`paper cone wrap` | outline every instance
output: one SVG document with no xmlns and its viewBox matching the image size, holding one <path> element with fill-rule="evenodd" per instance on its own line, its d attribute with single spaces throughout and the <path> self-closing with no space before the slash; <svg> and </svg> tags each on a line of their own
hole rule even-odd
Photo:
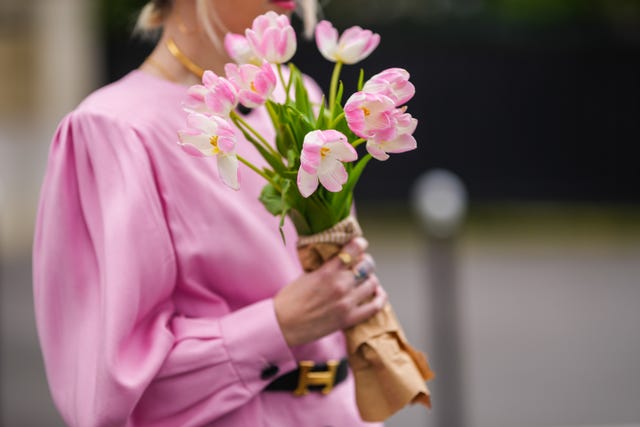
<svg viewBox="0 0 640 427">
<path fill-rule="evenodd" d="M 355 379 L 356 401 L 361 416 L 364 421 L 374 422 L 383 421 L 410 403 L 420 403 L 431 408 L 430 393 L 425 382 L 434 376 L 430 369 L 425 355 L 412 347 L 408 342 L 390 304 L 386 304 L 378 313 L 368 320 L 344 331 L 346 338 L 349 363 Z M 298 242 L 298 254 L 305 271 L 312 271 L 320 267 L 324 262 L 337 254 L 346 243 L 355 237 L 363 235 L 361 229 L 355 218 L 350 216 L 330 229 L 311 236 L 301 236 Z"/>
</svg>

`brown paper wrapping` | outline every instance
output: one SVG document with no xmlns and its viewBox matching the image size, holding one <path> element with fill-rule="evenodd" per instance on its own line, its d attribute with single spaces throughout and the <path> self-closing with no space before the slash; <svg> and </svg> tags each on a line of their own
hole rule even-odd
<svg viewBox="0 0 640 427">
<path fill-rule="evenodd" d="M 364 421 L 375 422 L 383 421 L 410 403 L 420 403 L 431 408 L 430 393 L 425 382 L 434 377 L 424 354 L 413 348 L 408 342 L 390 304 L 386 304 L 381 311 L 368 320 L 344 331 L 346 337 L 349 362 L 355 379 L 356 401 L 361 416 Z M 314 235 L 300 237 L 298 244 L 298 254 L 305 271 L 313 271 L 340 251 L 343 245 L 355 237 L 363 234 L 355 218 L 348 217 L 330 229 Z"/>
</svg>

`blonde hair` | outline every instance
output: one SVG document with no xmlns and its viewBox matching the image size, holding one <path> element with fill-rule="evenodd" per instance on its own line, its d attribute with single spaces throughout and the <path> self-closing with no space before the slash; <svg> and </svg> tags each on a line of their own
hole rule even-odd
<svg viewBox="0 0 640 427">
<path fill-rule="evenodd" d="M 201 24 L 209 38 L 219 52 L 224 52 L 223 43 L 220 36 L 216 32 L 214 27 L 218 28 L 222 34 L 226 34 L 228 31 L 220 19 L 217 13 L 209 10 L 209 4 L 210 0 L 196 0 L 196 12 Z M 207 18 L 211 16 L 211 20 Z"/>
<path fill-rule="evenodd" d="M 158 35 L 171 9 L 172 4 L 172 0 L 151 0 L 141 10 L 138 16 L 134 30 L 134 34 L 144 37 L 153 37 Z"/>
<path fill-rule="evenodd" d="M 317 23 L 319 10 L 317 0 L 297 0 L 299 6 L 298 13 L 303 21 L 304 27 L 303 34 L 307 39 L 311 39 L 313 36 L 315 27 Z"/>
<path fill-rule="evenodd" d="M 146 37 L 154 37 L 159 34 L 170 11 L 174 0 L 151 0 L 140 11 L 134 30 L 134 34 Z M 219 50 L 222 49 L 222 41 L 215 29 L 217 28 L 221 34 L 226 34 L 228 31 L 216 13 L 210 10 L 209 6 L 210 0 L 196 0 L 196 6 L 197 14 L 204 29 L 210 39 Z M 297 12 L 304 24 L 304 35 L 307 39 L 312 37 L 317 20 L 318 12 L 318 5 L 317 0 L 296 0 L 299 7 Z M 213 17 L 208 20 L 207 17 Z"/>
</svg>

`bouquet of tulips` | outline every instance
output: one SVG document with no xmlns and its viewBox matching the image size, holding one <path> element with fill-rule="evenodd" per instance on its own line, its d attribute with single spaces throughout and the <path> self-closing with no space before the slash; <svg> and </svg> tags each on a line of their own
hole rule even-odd
<svg viewBox="0 0 640 427">
<path fill-rule="evenodd" d="M 225 48 L 235 63 L 225 64 L 225 78 L 205 70 L 201 85 L 191 86 L 184 107 L 188 113 L 187 128 L 178 132 L 181 145 L 192 154 L 216 157 L 220 179 L 233 189 L 239 189 L 238 168 L 241 162 L 266 180 L 260 199 L 269 212 L 281 218 L 281 228 L 286 216 L 290 217 L 299 235 L 298 248 L 303 267 L 309 272 L 340 251 L 341 246 L 362 232 L 351 214 L 353 202 L 353 190 L 365 167 L 372 158 L 382 161 L 389 159 L 389 153 L 399 153 L 416 149 L 416 140 L 412 135 L 418 123 L 403 106 L 416 93 L 407 71 L 397 68 L 387 69 L 366 80 L 361 70 L 356 92 L 343 103 L 345 96 L 340 74 L 343 64 L 354 64 L 366 58 L 380 43 L 380 35 L 356 26 L 346 30 L 341 36 L 328 20 L 318 23 L 315 33 L 318 48 L 326 59 L 335 63 L 328 96 L 312 100 L 302 73 L 290 62 L 286 74 L 282 68 L 296 52 L 296 36 L 287 16 L 269 12 L 256 18 L 244 35 L 226 34 Z M 430 407 L 430 395 L 425 383 L 432 375 L 424 356 L 409 345 L 391 309 L 389 305 L 371 320 L 346 331 L 349 358 L 356 382 L 356 398 L 363 420 L 382 421 L 410 402 L 421 402 Z M 268 141 L 235 111 L 238 103 L 248 108 L 266 107 L 275 130 L 275 141 Z M 238 129 L 263 157 L 267 166 L 258 167 L 236 153 Z M 272 95 L 278 83 L 284 89 L 284 102 L 276 102 Z M 362 156 L 357 150 L 364 145 Z"/>
</svg>

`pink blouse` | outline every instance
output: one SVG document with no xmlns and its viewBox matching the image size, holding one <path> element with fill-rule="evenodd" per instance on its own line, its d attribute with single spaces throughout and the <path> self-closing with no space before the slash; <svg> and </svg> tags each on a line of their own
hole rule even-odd
<svg viewBox="0 0 640 427">
<path fill-rule="evenodd" d="M 371 425 L 360 420 L 355 406 L 352 376 L 326 396 L 315 392 L 299 398 L 288 392 L 262 391 L 276 377 L 262 378 L 266 367 L 277 366 L 279 376 L 295 368 L 298 360 L 323 361 L 345 357 L 344 337 L 338 332 L 310 344 L 292 348 L 286 345 L 274 313 L 272 296 L 302 273 L 295 252 L 296 232 L 288 221 L 285 226 L 286 246 L 278 233 L 278 219 L 267 212 L 257 199 L 264 182 L 249 169 L 241 167 L 241 191 L 232 191 L 219 181 L 214 160 L 189 156 L 177 145 L 176 131 L 184 126 L 186 116 L 181 107 L 187 88 L 135 70 L 121 80 L 95 92 L 62 121 L 53 140 L 38 213 L 34 251 L 34 286 L 36 318 L 48 379 L 55 402 L 68 426 L 80 426 L 353 427 Z M 273 135 L 265 110 L 261 109 L 249 113 L 248 120 L 265 135 Z M 239 154 L 260 165 L 262 160 L 247 142 L 239 146 Z"/>
</svg>

